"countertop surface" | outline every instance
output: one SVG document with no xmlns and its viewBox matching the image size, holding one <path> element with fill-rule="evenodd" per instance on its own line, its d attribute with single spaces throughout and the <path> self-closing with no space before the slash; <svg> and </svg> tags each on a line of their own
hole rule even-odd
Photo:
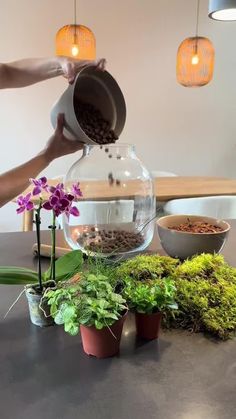
<svg viewBox="0 0 236 419">
<path fill-rule="evenodd" d="M 26 299 L 23 295 L 4 321 L 3 316 L 22 289 L 18 286 L 0 286 L 0 419 L 138 419 L 236 419 L 236 339 L 223 342 L 208 338 L 201 334 L 194 334 L 184 331 L 162 331 L 159 340 L 147 342 L 136 340 L 133 316 L 129 315 L 124 327 L 119 356 L 110 359 L 98 360 L 85 354 L 82 349 L 80 336 L 72 337 L 64 333 L 63 329 L 57 326 L 42 329 L 31 324 L 29 319 Z M 16 265 L 32 267 L 37 264 L 31 253 L 31 247 L 35 240 L 35 233 L 0 233 L 0 265 Z M 230 262 L 236 266 L 236 251 L 235 242 L 236 224 L 232 221 L 232 227 L 228 241 L 223 253 Z M 161 248 L 156 238 L 150 249 L 155 251 Z"/>
</svg>

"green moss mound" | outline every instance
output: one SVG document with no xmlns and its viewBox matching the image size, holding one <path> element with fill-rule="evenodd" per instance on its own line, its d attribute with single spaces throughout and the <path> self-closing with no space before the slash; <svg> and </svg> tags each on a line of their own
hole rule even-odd
<svg viewBox="0 0 236 419">
<path fill-rule="evenodd" d="M 228 265 L 221 255 L 202 254 L 194 257 L 186 261 L 177 267 L 174 273 L 175 284 L 177 289 L 176 300 L 179 308 L 174 319 L 169 318 L 166 323 L 172 326 L 186 328 L 195 331 L 206 331 L 222 339 L 226 339 L 230 337 L 235 333 L 236 327 L 236 269 Z"/>
<path fill-rule="evenodd" d="M 168 256 L 152 255 L 139 255 L 132 259 L 128 260 L 120 265 L 117 269 L 116 273 L 120 280 L 127 278 L 130 278 L 135 280 L 144 281 L 151 279 L 161 279 L 173 275 L 175 270 L 179 263 L 179 261 Z"/>
<path fill-rule="evenodd" d="M 116 274 L 120 280 L 128 278 L 137 281 L 143 281 L 168 278 L 174 281 L 176 289 L 175 300 L 178 305 L 178 310 L 173 313 L 166 311 L 163 322 L 166 327 L 181 328 L 187 329 L 196 332 L 201 331 L 209 333 L 221 339 L 227 339 L 235 335 L 236 327 L 236 268 L 229 266 L 221 255 L 202 254 L 185 261 L 181 264 L 178 260 L 165 256 L 155 255 L 144 255 L 138 256 L 121 264 L 116 270 Z"/>
</svg>

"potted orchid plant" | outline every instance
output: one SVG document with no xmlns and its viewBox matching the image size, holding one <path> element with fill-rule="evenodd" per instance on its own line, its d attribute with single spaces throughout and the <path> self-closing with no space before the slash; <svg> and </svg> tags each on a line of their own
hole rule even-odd
<svg viewBox="0 0 236 419">
<path fill-rule="evenodd" d="M 43 297 L 46 289 L 55 287 L 58 280 L 66 279 L 71 276 L 81 267 L 83 259 L 82 254 L 79 250 L 72 251 L 56 261 L 55 255 L 56 237 L 56 218 L 64 213 L 68 218 L 72 215 L 79 216 L 79 210 L 73 203 L 83 196 L 78 184 L 73 184 L 70 191 L 65 190 L 63 183 L 53 186 L 49 186 L 46 177 L 42 177 L 39 179 L 29 179 L 33 186 L 33 191 L 24 196 L 20 195 L 17 200 L 18 207 L 16 211 L 18 215 L 26 211 L 30 211 L 34 210 L 34 222 L 36 226 L 36 231 L 38 255 L 38 271 L 36 272 L 27 269 L 15 267 L 0 267 L 0 283 L 25 283 L 25 279 L 31 282 L 25 285 L 25 291 L 28 302 L 31 321 L 36 325 L 41 326 L 46 326 L 53 324 L 53 320 L 49 313 L 49 308 L 46 301 Z M 49 227 L 51 230 L 51 256 L 50 267 L 46 272 L 42 273 L 41 264 L 41 251 L 40 253 L 41 239 L 40 229 L 41 221 L 41 210 L 51 211 L 52 215 L 52 223 Z M 35 205 L 32 201 L 32 197 L 38 197 L 38 201 Z M 47 194 L 46 202 L 42 197 L 42 193 Z"/>
</svg>

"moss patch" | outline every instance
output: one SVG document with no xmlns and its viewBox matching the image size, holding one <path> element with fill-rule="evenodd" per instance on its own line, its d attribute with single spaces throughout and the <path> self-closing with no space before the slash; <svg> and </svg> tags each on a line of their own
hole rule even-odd
<svg viewBox="0 0 236 419">
<path fill-rule="evenodd" d="M 168 319 L 170 325 L 190 329 L 194 331 L 207 331 L 223 339 L 229 338 L 236 331 L 236 269 L 228 265 L 224 260 L 223 256 L 219 255 L 202 254 L 184 262 L 176 268 L 174 275 L 175 283 L 177 291 L 176 298 L 179 308 L 174 319 Z"/>
<path fill-rule="evenodd" d="M 168 280 L 173 279 L 175 284 L 176 289 L 175 300 L 178 305 L 178 310 L 173 312 L 166 311 L 163 322 L 166 327 L 182 328 L 194 331 L 200 331 L 207 332 L 222 339 L 227 339 L 235 334 L 236 328 L 236 268 L 229 266 L 221 255 L 202 254 L 185 261 L 181 264 L 178 260 L 165 256 L 155 255 L 142 255 L 121 264 L 116 270 L 116 274 L 120 280 L 127 278 L 137 281 L 143 281 L 168 278 Z"/>
<path fill-rule="evenodd" d="M 121 280 L 127 277 L 132 279 L 141 281 L 145 281 L 149 279 L 161 279 L 169 276 L 174 274 L 175 269 L 178 265 L 179 261 L 168 256 L 152 255 L 139 255 L 134 258 L 127 261 L 123 263 L 117 268 L 116 272 L 118 276 Z"/>
</svg>

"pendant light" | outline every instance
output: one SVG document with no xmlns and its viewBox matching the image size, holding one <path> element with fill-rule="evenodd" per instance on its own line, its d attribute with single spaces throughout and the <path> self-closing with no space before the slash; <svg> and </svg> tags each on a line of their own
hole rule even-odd
<svg viewBox="0 0 236 419">
<path fill-rule="evenodd" d="M 77 9 L 77 0 L 74 0 L 74 24 L 67 25 L 59 29 L 56 35 L 56 55 L 88 60 L 94 60 L 96 57 L 96 42 L 95 37 L 92 31 L 87 27 L 82 25 L 78 25 L 76 21 Z"/>
<path fill-rule="evenodd" d="M 209 39 L 205 37 L 198 36 L 199 11 L 200 7 L 200 0 L 197 0 L 197 11 L 196 30 L 196 34 L 194 37 L 190 37 L 184 40 L 180 45 L 178 49 L 177 56 L 176 72 L 177 80 L 180 84 L 186 87 L 200 87 L 205 85 L 209 83 L 213 77 L 214 63 L 214 49 L 213 45 Z"/>
<path fill-rule="evenodd" d="M 215 20 L 226 21 L 232 21 L 236 20 L 236 0 L 210 0 L 209 3 L 209 12 L 208 16 L 211 18 Z"/>
</svg>

